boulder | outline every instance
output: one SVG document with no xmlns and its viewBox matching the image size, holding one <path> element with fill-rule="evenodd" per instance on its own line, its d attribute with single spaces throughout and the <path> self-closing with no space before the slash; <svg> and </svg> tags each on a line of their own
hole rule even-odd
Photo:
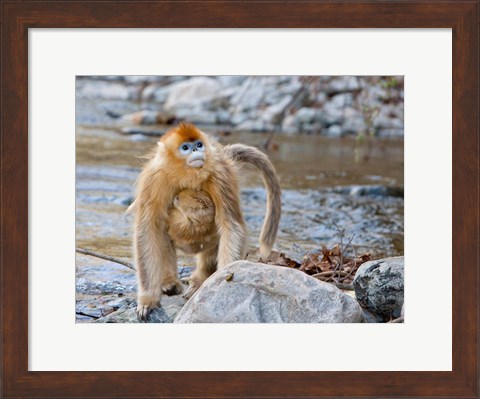
<svg viewBox="0 0 480 399">
<path fill-rule="evenodd" d="M 187 107 L 178 107 L 176 113 L 176 117 L 183 119 L 188 122 L 194 123 L 202 125 L 211 125 L 215 124 L 217 120 L 217 116 L 215 112 L 210 111 L 202 109 L 198 107 L 191 107 L 185 106 Z"/>
<path fill-rule="evenodd" d="M 217 76 L 217 79 L 223 87 L 227 87 L 228 88 L 236 86 L 240 86 L 247 78 L 247 76 L 239 75 L 219 75 L 221 76 Z"/>
<path fill-rule="evenodd" d="M 165 86 L 164 84 L 152 83 L 144 88 L 141 95 L 143 101 L 153 101 L 161 103 L 165 102 L 173 88 L 174 85 L 169 85 Z"/>
<path fill-rule="evenodd" d="M 339 108 L 335 106 L 330 102 L 328 102 L 323 105 L 322 111 L 323 109 L 323 116 L 325 123 L 329 126 L 333 124 L 337 124 L 342 125 L 344 122 L 344 114 L 343 109 Z"/>
<path fill-rule="evenodd" d="M 319 109 L 309 108 L 303 107 L 298 110 L 295 115 L 299 123 L 312 123 L 316 121 L 319 113 Z"/>
<path fill-rule="evenodd" d="M 352 106 L 354 101 L 354 99 L 352 93 L 341 93 L 333 96 L 330 101 L 331 101 L 333 106 L 339 108 L 344 108 L 348 106 Z"/>
<path fill-rule="evenodd" d="M 334 137 L 336 138 L 341 137 L 343 136 L 343 132 L 342 128 L 338 125 L 331 125 L 326 131 L 326 136 L 329 137 Z"/>
<path fill-rule="evenodd" d="M 183 81 L 171 85 L 167 99 L 164 106 L 165 110 L 172 112 L 179 108 L 187 108 L 190 104 L 197 105 L 203 101 L 201 100 L 209 99 L 218 93 L 222 88 L 221 84 L 216 79 L 208 77 L 196 77 Z"/>
<path fill-rule="evenodd" d="M 282 132 L 286 134 L 294 134 L 299 133 L 299 125 L 297 122 L 297 118 L 292 114 L 286 116 L 283 120 L 282 125 Z"/>
<path fill-rule="evenodd" d="M 364 116 L 360 112 L 354 108 L 349 106 L 343 109 L 344 122 L 342 126 L 345 133 L 357 135 L 366 131 L 367 127 Z"/>
<path fill-rule="evenodd" d="M 292 95 L 286 95 L 277 103 L 271 105 L 265 109 L 262 113 L 262 119 L 267 122 L 274 125 L 281 123 L 286 110 L 286 109 L 292 101 Z"/>
<path fill-rule="evenodd" d="M 174 323 L 350 323 L 363 321 L 362 311 L 357 301 L 332 285 L 313 278 L 302 272 L 290 268 L 243 261 L 237 261 L 226 266 L 212 275 L 186 304 L 175 319 Z"/>
<path fill-rule="evenodd" d="M 395 257 L 366 262 L 360 266 L 356 273 L 353 283 L 357 299 L 362 306 L 372 311 L 386 321 L 391 319 L 400 317 L 402 307 L 404 299 L 404 256 L 400 257 Z"/>
<path fill-rule="evenodd" d="M 94 80 L 90 81 L 82 80 L 77 80 L 76 85 L 76 96 L 79 98 L 98 99 L 117 100 L 134 100 L 138 99 L 140 90 L 138 86 L 128 86 L 122 83 L 119 83 L 115 81 L 100 81 Z"/>
<path fill-rule="evenodd" d="M 328 82 L 325 88 L 326 92 L 330 94 L 340 93 L 350 91 L 354 91 L 360 89 L 360 84 L 356 76 L 339 76 L 335 77 Z"/>
<path fill-rule="evenodd" d="M 231 103 L 235 112 L 242 111 L 257 110 L 266 95 L 266 91 L 267 89 L 264 81 L 264 77 L 251 76 L 246 80 L 243 83 L 235 94 L 231 99 Z"/>
</svg>

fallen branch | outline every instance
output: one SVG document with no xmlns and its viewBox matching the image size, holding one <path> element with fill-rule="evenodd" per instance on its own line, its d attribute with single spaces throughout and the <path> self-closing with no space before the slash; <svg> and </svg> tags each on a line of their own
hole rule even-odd
<svg viewBox="0 0 480 399">
<path fill-rule="evenodd" d="M 330 277 L 334 275 L 336 275 L 344 277 L 348 275 L 348 273 L 340 270 L 334 270 L 330 271 L 327 271 L 319 273 L 313 275 L 311 276 L 315 278 L 326 277 Z"/>
<path fill-rule="evenodd" d="M 262 145 L 262 149 L 267 150 L 268 150 L 271 142 L 274 136 L 275 130 L 272 130 L 268 135 L 266 139 Z"/>
<path fill-rule="evenodd" d="M 87 255 L 99 258 L 113 262 L 127 267 L 132 270 L 136 270 L 134 266 L 130 263 L 126 261 L 106 255 L 101 254 L 93 251 L 76 247 L 76 252 L 86 255 Z"/>
<path fill-rule="evenodd" d="M 101 317 L 96 316 L 95 316 L 81 312 L 76 312 L 76 315 L 79 315 L 88 317 L 92 318 L 96 320 L 100 318 Z M 104 316 L 100 316 L 102 317 Z"/>
<path fill-rule="evenodd" d="M 348 284 L 332 282 L 328 282 L 326 283 L 331 284 L 342 290 L 354 291 L 354 289 L 353 284 Z"/>
<path fill-rule="evenodd" d="M 347 250 L 350 245 L 351 247 L 351 244 L 354 238 L 356 233 L 354 233 L 351 237 L 348 242 L 343 249 L 341 253 L 342 254 L 346 253 Z M 353 246 L 352 247 L 353 249 Z M 342 260 L 343 262 L 343 259 Z"/>
</svg>

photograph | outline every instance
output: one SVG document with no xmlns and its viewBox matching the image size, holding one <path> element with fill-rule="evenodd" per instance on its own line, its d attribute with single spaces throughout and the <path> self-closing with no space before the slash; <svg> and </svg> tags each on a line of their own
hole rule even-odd
<svg viewBox="0 0 480 399">
<path fill-rule="evenodd" d="M 76 76 L 76 323 L 401 323 L 404 319 L 404 93 L 403 76 Z"/>
</svg>

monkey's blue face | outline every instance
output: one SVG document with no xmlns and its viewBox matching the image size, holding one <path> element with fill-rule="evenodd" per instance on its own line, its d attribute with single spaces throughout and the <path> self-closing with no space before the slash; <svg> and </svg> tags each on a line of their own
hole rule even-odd
<svg viewBox="0 0 480 399">
<path fill-rule="evenodd" d="M 199 168 L 203 166 L 205 162 L 205 147 L 202 141 L 198 140 L 193 142 L 183 142 L 179 148 L 179 152 L 182 157 L 186 159 L 186 163 L 190 166 L 195 168 Z"/>
</svg>

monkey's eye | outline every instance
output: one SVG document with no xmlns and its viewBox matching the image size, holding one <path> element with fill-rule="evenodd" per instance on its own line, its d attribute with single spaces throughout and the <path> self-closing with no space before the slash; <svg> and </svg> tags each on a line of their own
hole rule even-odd
<svg viewBox="0 0 480 399">
<path fill-rule="evenodd" d="M 200 141 L 198 141 L 194 143 L 194 146 L 197 151 L 204 151 L 204 146 L 202 142 Z"/>
<path fill-rule="evenodd" d="M 191 150 L 191 143 L 182 143 L 179 149 L 181 154 L 184 155 L 188 154 Z"/>
</svg>

